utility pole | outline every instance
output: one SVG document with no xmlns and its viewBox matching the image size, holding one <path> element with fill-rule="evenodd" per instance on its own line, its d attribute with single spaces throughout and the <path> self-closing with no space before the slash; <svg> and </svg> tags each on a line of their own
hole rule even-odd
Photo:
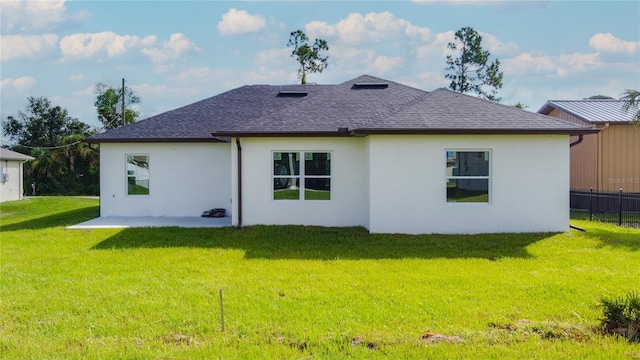
<svg viewBox="0 0 640 360">
<path fill-rule="evenodd" d="M 125 103 L 125 80 L 123 77 L 122 82 L 122 126 L 125 126 L 126 124 L 126 120 L 125 116 L 126 112 Z"/>
</svg>

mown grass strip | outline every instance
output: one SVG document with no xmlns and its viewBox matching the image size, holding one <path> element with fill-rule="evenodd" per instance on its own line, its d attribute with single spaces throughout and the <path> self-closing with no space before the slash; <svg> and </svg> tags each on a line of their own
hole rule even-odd
<svg viewBox="0 0 640 360">
<path fill-rule="evenodd" d="M 574 222 L 588 231 L 553 234 L 496 234 L 465 236 L 441 236 L 371 235 L 361 228 L 326 228 L 287 226 L 209 229 L 156 228 L 128 229 L 67 230 L 63 227 L 97 216 L 97 200 L 68 198 L 36 198 L 25 202 L 1 203 L 0 351 L 5 358 L 303 358 L 307 357 L 328 358 L 630 358 L 640 356 L 640 346 L 594 332 L 601 319 L 600 299 L 636 290 L 640 280 L 640 231 L 581 221 Z M 219 289 L 224 290 L 225 332 L 220 331 Z"/>
</svg>

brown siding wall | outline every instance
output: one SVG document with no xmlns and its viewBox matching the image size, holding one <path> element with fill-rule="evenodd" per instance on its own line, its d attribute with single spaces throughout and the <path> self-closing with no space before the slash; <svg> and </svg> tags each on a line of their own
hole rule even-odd
<svg viewBox="0 0 640 360">
<path fill-rule="evenodd" d="M 640 127 L 627 124 L 612 124 L 608 125 L 597 125 L 602 130 L 596 135 L 585 135 L 583 142 L 571 148 L 570 155 L 571 168 L 570 177 L 571 181 L 570 188 L 575 190 L 594 188 L 594 190 L 611 191 L 617 191 L 621 188 L 626 192 L 640 192 Z M 584 125 L 590 125 L 577 118 L 555 108 L 549 115 L 567 121 Z M 575 141 L 578 137 L 572 137 L 571 142 Z"/>
<path fill-rule="evenodd" d="M 581 143 L 570 148 L 570 188 L 574 190 L 587 190 L 593 187 L 596 191 L 598 188 L 597 163 L 598 135 L 593 134 L 591 135 L 585 135 Z M 563 120 L 582 125 L 588 126 L 590 125 L 571 115 L 561 111 L 554 109 L 549 115 Z M 571 137 L 571 142 L 575 142 L 579 137 Z"/>
<path fill-rule="evenodd" d="M 640 128 L 629 125 L 616 125 L 614 124 L 602 129 L 598 135 L 601 139 L 600 144 L 598 160 L 600 189 L 608 191 L 618 191 L 621 187 L 624 192 L 640 192 Z"/>
</svg>

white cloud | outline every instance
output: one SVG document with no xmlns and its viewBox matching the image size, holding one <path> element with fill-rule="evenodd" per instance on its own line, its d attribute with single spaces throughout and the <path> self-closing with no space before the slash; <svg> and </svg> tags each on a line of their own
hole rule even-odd
<svg viewBox="0 0 640 360">
<path fill-rule="evenodd" d="M 603 64 L 598 61 L 598 54 L 582 54 L 577 52 L 572 54 L 564 54 L 559 56 L 558 66 L 560 70 L 557 75 L 563 76 L 566 74 L 579 72 L 580 73 L 599 67 Z"/>
<path fill-rule="evenodd" d="M 105 54 L 110 58 L 125 54 L 129 49 L 136 48 L 140 48 L 152 46 L 156 41 L 156 36 L 147 36 L 143 38 L 137 36 L 127 35 L 121 35 L 111 32 L 101 32 L 99 33 L 80 33 L 64 36 L 60 42 L 60 49 L 64 58 L 67 59 L 89 58 Z"/>
<path fill-rule="evenodd" d="M 408 21 L 400 18 L 396 18 L 391 12 L 386 12 L 375 13 L 371 12 L 364 15 L 357 13 L 351 13 L 344 19 L 333 25 L 319 21 L 314 21 L 308 24 L 305 28 L 307 35 L 311 38 L 337 37 L 342 42 L 349 45 L 358 45 L 373 42 L 378 43 L 391 41 L 403 37 L 425 41 L 431 37 L 431 32 L 428 28 L 415 26 Z"/>
<path fill-rule="evenodd" d="M 274 70 L 268 67 L 259 68 L 260 72 L 243 72 L 242 77 L 241 83 L 248 84 L 272 84 L 293 83 L 297 83 L 299 80 L 293 80 L 290 76 L 290 72 L 283 70 Z"/>
<path fill-rule="evenodd" d="M 423 89 L 429 90 L 448 86 L 449 82 L 444 76 L 444 73 L 440 72 L 422 72 L 415 75 L 420 81 L 421 84 L 424 84 Z"/>
<path fill-rule="evenodd" d="M 85 89 L 78 90 L 73 92 L 74 96 L 91 96 L 91 97 L 95 96 L 96 87 L 95 84 L 93 84 L 89 86 L 84 88 Z"/>
<path fill-rule="evenodd" d="M 136 94 L 142 98 L 146 97 L 153 98 L 160 97 L 165 97 L 170 93 L 175 91 L 175 89 L 171 89 L 165 85 L 159 85 L 155 86 L 144 83 L 145 84 L 137 84 L 129 86 Z"/>
<path fill-rule="evenodd" d="M 74 82 L 78 82 L 83 80 L 84 78 L 83 74 L 81 73 L 77 73 L 79 74 L 73 74 L 69 76 L 69 80 Z"/>
<path fill-rule="evenodd" d="M 290 59 L 290 64 L 296 64 L 295 59 L 291 57 L 291 48 L 279 48 L 277 49 L 271 49 L 263 51 L 258 52 L 256 58 L 256 62 L 261 65 L 266 65 L 283 62 L 286 59 Z"/>
<path fill-rule="evenodd" d="M 454 41 L 455 37 L 455 31 L 446 31 L 448 32 L 439 33 L 435 35 L 431 41 L 423 45 L 417 46 L 415 49 L 416 58 L 418 59 L 435 58 L 433 57 L 443 58 L 447 55 L 453 53 L 447 48 L 448 43 Z"/>
<path fill-rule="evenodd" d="M 640 42 L 626 41 L 616 37 L 610 33 L 605 34 L 599 33 L 592 36 L 589 41 L 589 45 L 594 49 L 599 52 L 621 53 L 625 53 L 631 55 L 635 54 L 640 48 Z"/>
<path fill-rule="evenodd" d="M 17 90 L 22 91 L 26 90 L 34 86 L 37 82 L 35 78 L 27 76 L 22 77 L 15 79 L 10 78 L 4 79 L 0 82 L 0 88 L 3 91 Z"/>
<path fill-rule="evenodd" d="M 79 23 L 87 21 L 92 15 L 86 11 L 81 11 L 74 13 L 67 13 L 67 11 L 64 0 L 34 1 L 20 0 L 22 1 L 4 1 L 0 2 L 0 20 L 2 32 L 34 32 L 51 30 L 60 25 L 68 22 Z"/>
<path fill-rule="evenodd" d="M 259 31 L 266 27 L 266 19 L 260 15 L 252 15 L 244 10 L 239 10 L 232 8 L 222 16 L 222 20 L 217 24 L 217 28 L 221 35 L 232 35 L 250 33 Z"/>
<path fill-rule="evenodd" d="M 181 33 L 175 33 L 171 35 L 169 40 L 164 42 L 161 48 L 156 47 L 154 48 L 145 48 L 141 51 L 146 55 L 155 63 L 163 63 L 177 59 L 183 54 L 189 51 L 201 51 L 197 46 Z"/>
<path fill-rule="evenodd" d="M 162 64 L 156 65 L 156 67 L 154 69 L 154 73 L 159 74 L 166 73 L 175 69 L 175 63 L 172 63 L 168 64 Z"/>
<path fill-rule="evenodd" d="M 505 54 L 512 55 L 516 53 L 520 50 L 518 45 L 512 42 L 505 43 L 500 41 L 496 36 L 483 32 L 477 31 L 482 37 L 482 45 L 483 49 L 489 51 L 493 55 L 498 55 Z"/>
<path fill-rule="evenodd" d="M 551 73 L 556 71 L 556 65 L 554 59 L 550 56 L 535 56 L 529 53 L 523 53 L 513 58 L 504 60 L 502 63 L 502 70 L 513 75 L 529 72 L 540 73 Z"/>
<path fill-rule="evenodd" d="M 501 68 L 506 75 L 517 75 L 529 73 L 548 74 L 554 74 L 560 77 L 565 77 L 577 73 L 581 73 L 602 67 L 603 63 L 598 60 L 598 54 L 584 54 L 580 53 L 564 54 L 558 56 L 540 55 L 532 55 L 528 53 L 523 53 L 513 58 L 505 59 L 501 64 Z"/>
<path fill-rule="evenodd" d="M 329 60 L 330 66 L 335 65 L 336 68 L 342 69 L 348 72 L 351 70 L 356 70 L 361 73 L 363 68 L 368 68 L 372 65 L 376 58 L 376 50 L 370 49 L 340 46 L 335 46 L 330 48 L 330 56 Z"/>
<path fill-rule="evenodd" d="M 404 64 L 405 60 L 401 57 L 389 57 L 380 55 L 376 57 L 370 69 L 372 73 L 383 75 L 398 69 Z"/>
<path fill-rule="evenodd" d="M 37 57 L 48 51 L 55 50 L 57 45 L 58 36 L 55 34 L 45 34 L 41 35 L 2 35 L 0 38 L 0 60 L 3 61 L 15 59 L 28 58 L 32 59 Z"/>
<path fill-rule="evenodd" d="M 211 77 L 212 72 L 211 68 L 207 67 L 193 67 L 193 66 L 186 70 L 182 72 L 177 75 L 172 77 L 172 81 L 173 80 L 179 83 L 187 84 L 192 81 L 197 81 Z"/>
</svg>

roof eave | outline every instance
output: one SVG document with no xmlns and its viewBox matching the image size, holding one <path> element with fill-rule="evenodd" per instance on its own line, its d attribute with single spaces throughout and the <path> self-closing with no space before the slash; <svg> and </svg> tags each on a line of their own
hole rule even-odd
<svg viewBox="0 0 640 360">
<path fill-rule="evenodd" d="M 505 135 L 509 134 L 516 135 L 584 135 L 598 133 L 600 129 L 588 128 L 584 127 L 577 129 L 569 128 L 547 129 L 493 129 L 489 128 L 477 129 L 443 128 L 435 128 L 427 129 L 423 128 L 407 129 L 398 129 L 362 128 L 349 130 L 345 128 L 343 131 L 312 131 L 302 132 L 296 131 L 288 132 L 266 131 L 259 132 L 251 131 L 229 131 L 212 133 L 213 136 L 238 137 L 344 137 L 374 135 L 477 135 L 481 134 L 488 135 Z"/>
<path fill-rule="evenodd" d="M 35 159 L 34 157 L 31 157 L 27 158 L 0 158 L 0 160 L 5 161 L 16 161 L 24 163 L 25 162 L 30 161 Z"/>
<path fill-rule="evenodd" d="M 195 138 L 88 138 L 84 140 L 84 142 L 91 143 L 197 143 L 210 142 L 214 143 L 225 142 L 229 142 L 229 139 L 222 139 L 218 136 L 219 137 Z"/>
<path fill-rule="evenodd" d="M 426 129 L 422 128 L 412 129 L 391 129 L 363 128 L 352 131 L 357 135 L 405 135 L 410 134 L 441 135 L 510 135 L 573 135 L 585 135 L 599 132 L 599 129 L 586 128 L 574 129 L 569 128 L 547 129 L 513 129 L 499 128 L 495 129 L 489 128 L 474 129 L 446 128 L 434 128 Z"/>
<path fill-rule="evenodd" d="M 345 137 L 354 136 L 353 132 L 346 128 L 335 131 L 293 131 L 289 132 L 277 131 L 221 131 L 212 133 L 212 136 L 217 137 Z"/>
</svg>

